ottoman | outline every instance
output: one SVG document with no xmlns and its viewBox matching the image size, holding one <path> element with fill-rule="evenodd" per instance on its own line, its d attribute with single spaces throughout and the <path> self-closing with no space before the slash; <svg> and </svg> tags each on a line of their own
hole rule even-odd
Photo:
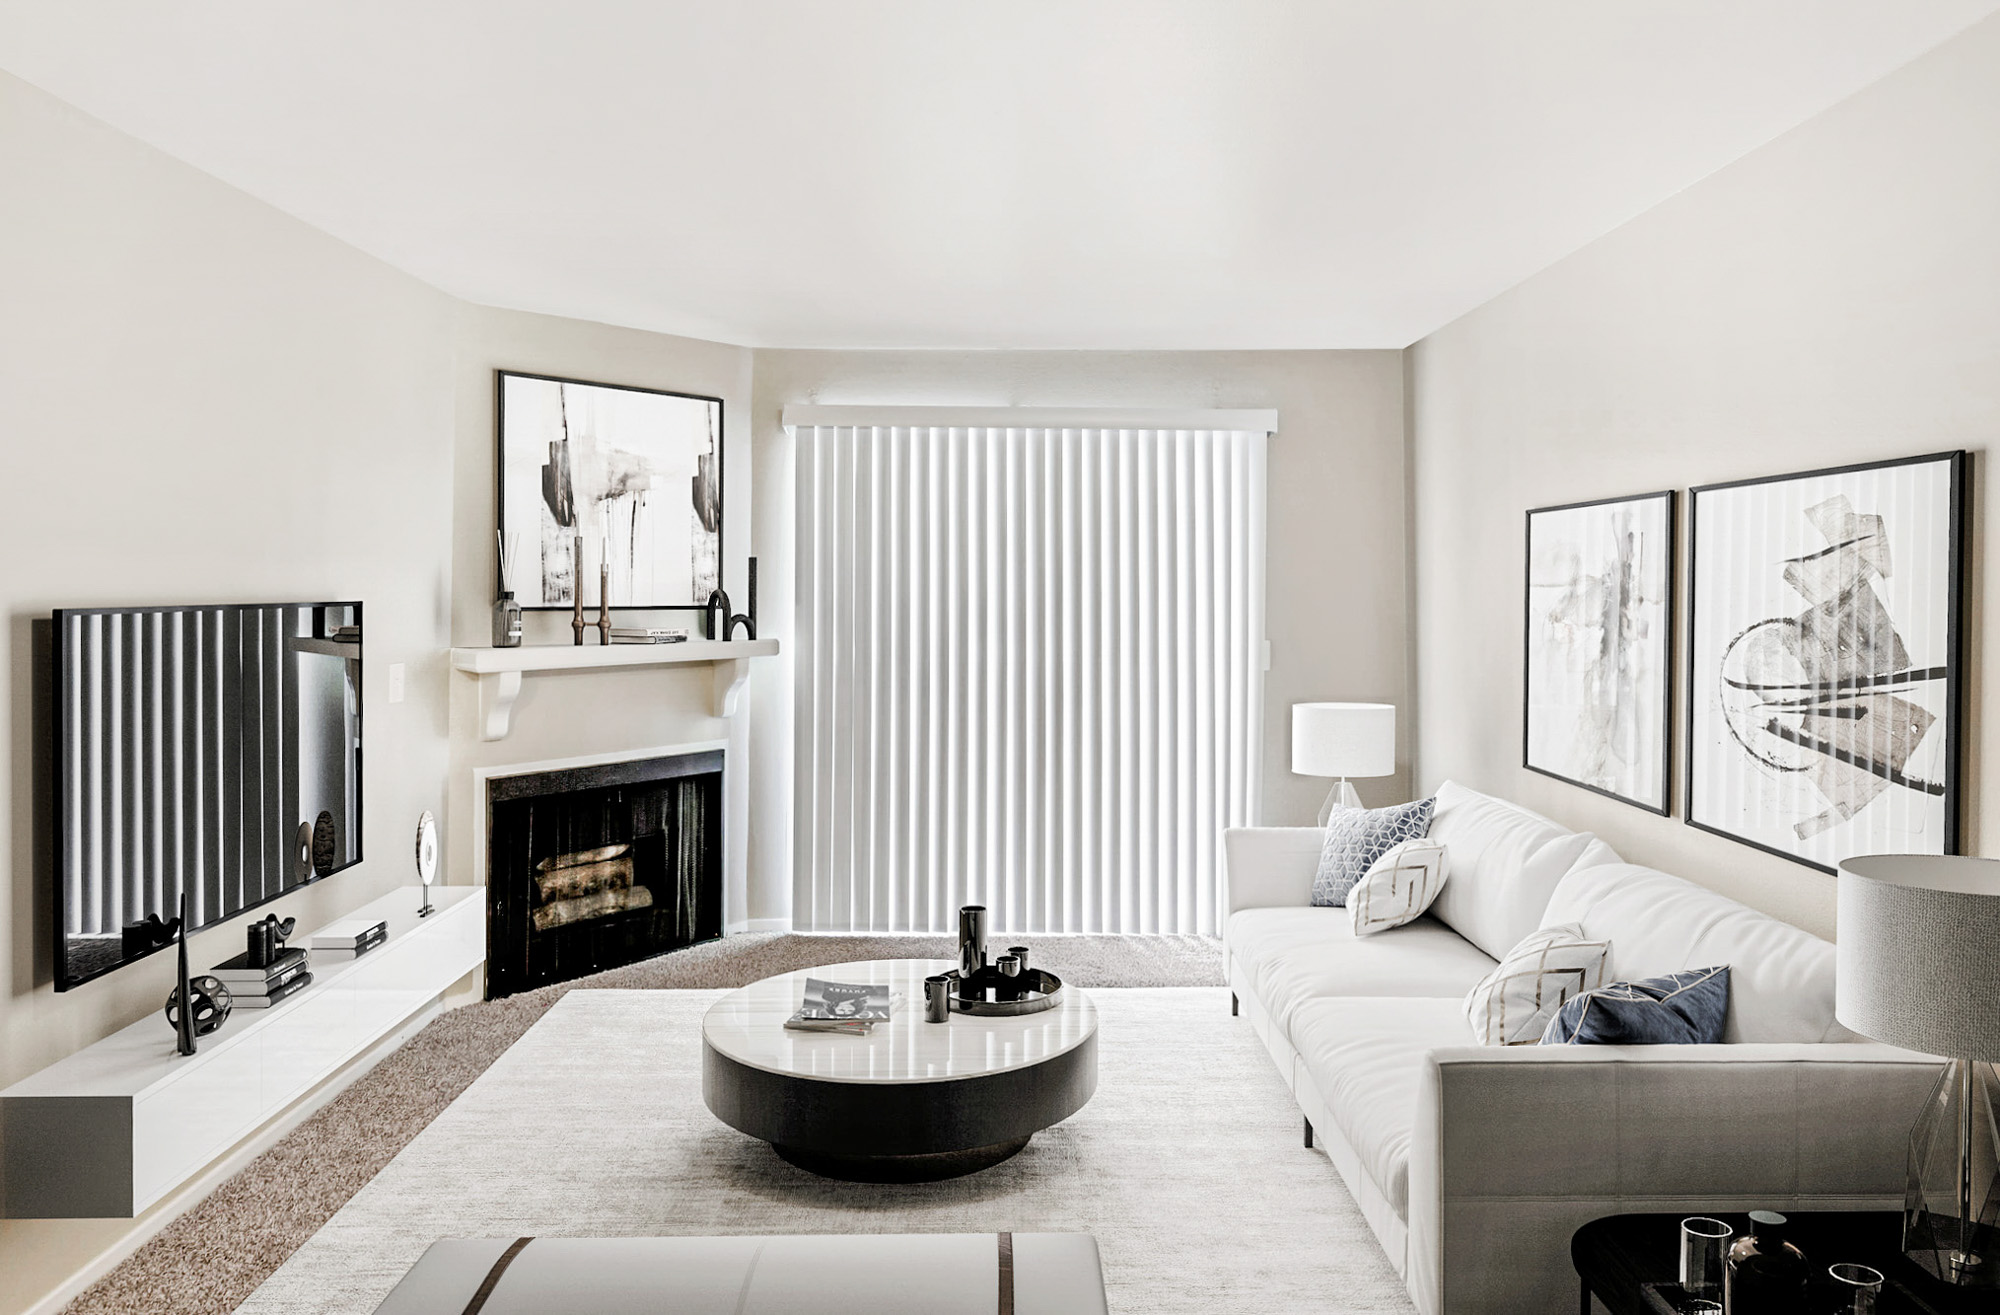
<svg viewBox="0 0 2000 1315">
<path fill-rule="evenodd" d="M 883 1235 L 879 1234 L 662 1238 L 448 1239 L 434 1242 L 378 1308 L 375 1315 L 712 1315 L 1108 1315 L 1096 1242 L 1089 1234 L 1041 1233 Z"/>
</svg>

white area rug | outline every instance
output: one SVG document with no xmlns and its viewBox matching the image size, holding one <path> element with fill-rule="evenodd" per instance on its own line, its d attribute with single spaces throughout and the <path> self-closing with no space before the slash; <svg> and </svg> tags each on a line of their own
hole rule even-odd
<svg viewBox="0 0 2000 1315">
<path fill-rule="evenodd" d="M 1325 1156 L 1300 1146 L 1300 1115 L 1247 1023 L 1231 1017 L 1221 988 L 1093 990 L 1101 1020 L 1098 1091 L 1085 1109 L 994 1170 L 942 1183 L 886 1186 L 838 1183 L 805 1173 L 714 1118 L 701 1100 L 699 1018 L 721 991 L 574 991 L 561 1000 L 238 1308 L 243 1315 L 368 1315 L 431 1241 L 441 1237 L 1088 1230 L 1098 1238 L 1115 1315 L 1411 1311 L 1407 1295 Z"/>
</svg>

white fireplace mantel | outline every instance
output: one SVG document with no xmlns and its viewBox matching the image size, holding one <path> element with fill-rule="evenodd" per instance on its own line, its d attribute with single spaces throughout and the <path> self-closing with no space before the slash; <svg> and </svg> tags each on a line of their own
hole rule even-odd
<svg viewBox="0 0 2000 1315">
<path fill-rule="evenodd" d="M 489 742 L 506 738 L 511 728 L 511 715 L 525 676 L 569 671 L 647 668 L 707 663 L 712 669 L 714 716 L 727 717 L 735 713 L 754 658 L 774 656 L 780 651 L 777 639 L 720 641 L 700 640 L 654 645 L 525 645 L 513 648 L 452 648 L 452 667 L 478 680 L 481 738 Z"/>
</svg>

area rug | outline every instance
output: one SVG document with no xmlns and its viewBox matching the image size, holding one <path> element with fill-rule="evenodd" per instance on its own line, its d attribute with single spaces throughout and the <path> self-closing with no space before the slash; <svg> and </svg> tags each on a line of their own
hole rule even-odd
<svg viewBox="0 0 2000 1315">
<path fill-rule="evenodd" d="M 876 958 L 955 956 L 955 939 L 940 935 L 751 933 L 721 939 L 576 981 L 452 1010 L 438 1018 L 78 1296 L 64 1315 L 228 1315 L 560 998 L 578 989 L 694 989 L 738 986 L 799 967 Z M 1224 981 L 1219 940 L 1193 936 L 1078 935 L 1030 936 L 1036 960 L 1082 987 L 1219 985 Z"/>
<path fill-rule="evenodd" d="M 1248 1025 L 1231 1017 L 1221 988 L 1094 990 L 1101 1019 L 1098 1090 L 1086 1108 L 995 1169 L 942 1183 L 886 1186 L 839 1183 L 807 1174 L 712 1117 L 701 1100 L 699 1020 L 717 991 L 574 991 L 556 1004 L 244 1303 L 241 1315 L 367 1315 L 436 1237 L 1088 1230 L 1099 1239 L 1112 1311 L 1125 1315 L 1411 1310 L 1403 1288 L 1326 1158 L 1299 1145 L 1297 1110 Z"/>
</svg>

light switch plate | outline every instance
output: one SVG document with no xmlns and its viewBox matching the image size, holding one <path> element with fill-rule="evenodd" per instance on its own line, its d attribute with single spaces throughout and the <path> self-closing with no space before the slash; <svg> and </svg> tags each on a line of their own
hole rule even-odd
<svg viewBox="0 0 2000 1315">
<path fill-rule="evenodd" d="M 395 704 L 403 702 L 405 695 L 406 665 L 402 663 L 391 663 L 388 668 L 388 703 Z"/>
</svg>

